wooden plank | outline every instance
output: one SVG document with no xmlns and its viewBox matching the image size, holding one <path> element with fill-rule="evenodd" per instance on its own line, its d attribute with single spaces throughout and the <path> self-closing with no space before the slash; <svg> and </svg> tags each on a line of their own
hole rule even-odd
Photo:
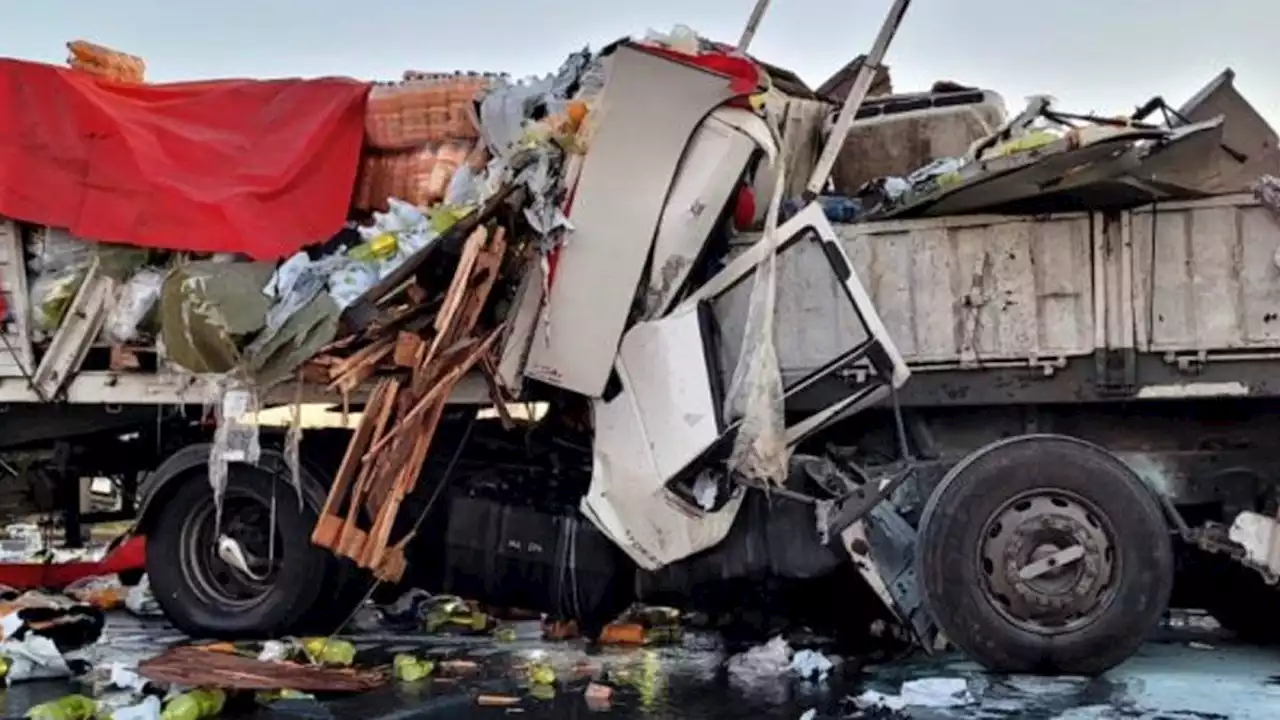
<svg viewBox="0 0 1280 720">
<path fill-rule="evenodd" d="M 149 680 L 189 687 L 215 687 L 230 690 L 275 690 L 286 688 L 303 692 L 329 692 L 352 693 L 369 691 L 383 685 L 387 679 L 382 673 L 365 670 L 270 662 L 193 646 L 182 646 L 168 650 L 159 656 L 139 663 L 138 673 Z"/>
<path fill-rule="evenodd" d="M 364 541 L 357 525 L 363 497 L 370 483 L 373 472 L 373 465 L 361 462 L 360 475 L 351 494 L 346 518 L 338 543 L 348 557 L 353 556 L 346 551 L 354 545 L 362 546 Z M 395 406 L 400 387 L 400 380 L 391 380 L 385 401 L 375 410 L 366 411 L 366 416 L 376 415 L 375 424 L 371 439 L 375 441 L 382 437 Z"/>
<path fill-rule="evenodd" d="M 421 346 L 426 343 L 419 335 L 409 332 L 402 331 L 397 334 L 395 348 L 393 354 L 393 361 L 396 366 L 406 368 L 416 367 Z"/>
<path fill-rule="evenodd" d="M 320 514 L 321 521 L 317 525 L 312 536 L 312 542 L 317 545 L 331 549 L 336 547 L 339 539 L 340 525 L 335 528 L 332 523 L 323 524 L 330 517 L 336 518 L 343 499 L 346 495 L 354 477 L 365 448 L 372 440 L 377 420 L 374 412 L 365 412 L 356 430 L 353 434 Z M 369 404 L 370 410 L 391 404 L 397 382 L 392 379 L 379 383 L 374 390 Z"/>
<path fill-rule="evenodd" d="M 89 267 L 84 280 L 66 311 L 61 325 L 55 333 L 41 362 L 34 372 L 33 385 L 43 399 L 54 399 L 77 372 L 103 325 L 108 310 L 107 306 L 115 285 L 114 281 L 101 272 L 100 265 L 96 262 Z"/>
</svg>

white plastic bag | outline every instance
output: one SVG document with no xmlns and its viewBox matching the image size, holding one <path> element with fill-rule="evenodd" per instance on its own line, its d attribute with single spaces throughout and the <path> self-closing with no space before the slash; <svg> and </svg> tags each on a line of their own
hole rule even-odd
<svg viewBox="0 0 1280 720">
<path fill-rule="evenodd" d="M 164 280 L 164 273 L 153 269 L 144 269 L 135 274 L 122 286 L 118 289 L 115 303 L 105 321 L 104 334 L 108 340 L 119 343 L 129 342 L 137 336 L 138 328 L 158 300 Z"/>
<path fill-rule="evenodd" d="M 48 228 L 39 232 L 33 240 L 32 247 L 34 254 L 27 267 L 34 274 L 30 279 L 29 293 L 33 328 L 36 332 L 49 333 L 56 331 L 67 308 L 73 299 L 94 259 L 93 245 L 79 239 L 63 230 Z"/>
</svg>

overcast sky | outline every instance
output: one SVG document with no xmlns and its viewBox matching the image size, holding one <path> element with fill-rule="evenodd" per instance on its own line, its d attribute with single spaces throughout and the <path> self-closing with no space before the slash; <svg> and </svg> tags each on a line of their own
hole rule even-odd
<svg viewBox="0 0 1280 720">
<path fill-rule="evenodd" d="M 141 55 L 148 61 L 148 80 L 163 81 L 228 76 L 348 75 L 368 79 L 397 79 L 404 69 L 505 71 L 520 75 L 552 71 L 574 49 L 681 23 L 717 40 L 735 42 L 755 0 L 171 0 L 0 0 L 0 54 L 58 63 L 65 61 L 65 41 L 80 37 Z M 1228 65 L 1237 70 L 1237 86 L 1276 126 L 1280 123 L 1280 2 L 1269 0 L 1077 0 L 1058 4 L 1021 0 L 915 0 L 888 57 L 896 90 L 922 89 L 941 78 L 998 90 L 1014 111 L 1030 93 L 1051 93 L 1072 111 L 1126 112 L 1157 93 L 1176 106 Z M 813 87 L 870 44 L 891 0 L 774 0 L 752 49 L 761 59 L 793 69 Z"/>
</svg>

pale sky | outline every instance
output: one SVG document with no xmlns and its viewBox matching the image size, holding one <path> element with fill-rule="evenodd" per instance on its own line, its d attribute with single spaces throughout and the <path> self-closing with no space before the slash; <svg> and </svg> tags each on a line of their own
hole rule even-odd
<svg viewBox="0 0 1280 720">
<path fill-rule="evenodd" d="M 197 3 L 181 0 L 0 0 L 0 55 L 63 63 L 66 41 L 81 37 L 144 56 L 150 81 L 235 77 L 345 75 L 368 79 L 397 79 L 405 69 L 506 71 L 518 76 L 554 71 L 568 51 L 682 23 L 717 41 L 735 42 L 755 0 L 217 0 Z M 1079 0 L 1057 3 L 1016 0 L 915 0 L 888 55 L 896 90 L 916 90 L 943 78 L 998 91 L 1013 112 L 1032 93 L 1051 93 L 1066 110 L 1124 113 L 1158 93 L 1177 106 L 1227 65 L 1237 70 L 1237 86 L 1273 124 L 1280 125 L 1280 3 L 1272 0 Z M 853 56 L 867 50 L 891 0 L 774 0 L 751 50 L 762 59 L 793 70 L 814 87 Z"/>
</svg>

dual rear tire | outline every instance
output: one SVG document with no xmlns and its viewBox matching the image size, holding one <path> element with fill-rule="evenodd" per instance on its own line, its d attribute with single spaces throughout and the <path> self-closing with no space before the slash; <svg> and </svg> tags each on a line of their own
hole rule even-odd
<svg viewBox="0 0 1280 720">
<path fill-rule="evenodd" d="M 1168 605 L 1174 574 L 1173 539 L 1161 504 L 1150 489 L 1118 458 L 1097 446 L 1062 436 L 1032 435 L 1000 441 L 975 452 L 954 467 L 930 496 L 921 520 L 917 545 L 917 561 L 924 600 L 944 636 L 981 664 L 998 672 L 1099 674 L 1128 659 L 1159 624 Z"/>
<path fill-rule="evenodd" d="M 368 576 L 349 562 L 311 544 L 310 537 L 318 512 L 304 492 L 303 503 L 287 480 L 259 467 L 232 465 L 224 495 L 221 528 L 216 521 L 214 497 L 206 472 L 193 472 L 182 477 L 148 531 L 147 570 L 155 597 L 174 627 L 192 636 L 235 639 L 331 632 L 344 622 L 364 597 L 371 584 Z M 247 571 L 228 562 L 215 550 L 219 534 L 236 540 L 247 560 Z"/>
</svg>

